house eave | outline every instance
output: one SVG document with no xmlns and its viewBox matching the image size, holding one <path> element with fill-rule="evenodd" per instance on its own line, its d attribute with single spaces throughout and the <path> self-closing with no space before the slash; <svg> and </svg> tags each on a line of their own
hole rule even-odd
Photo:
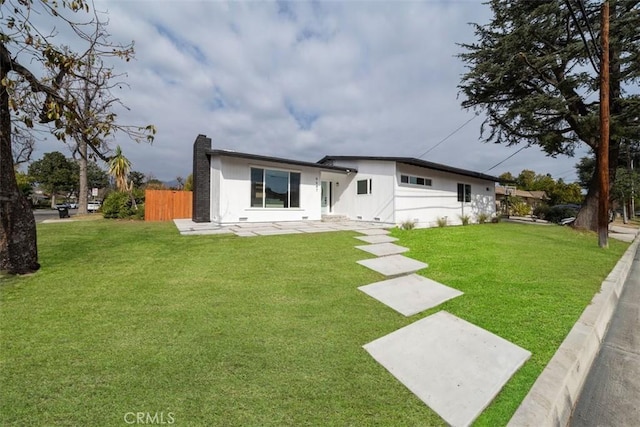
<svg viewBox="0 0 640 427">
<path fill-rule="evenodd" d="M 353 173 L 357 173 L 357 170 L 353 168 L 319 164 L 319 163 L 301 161 L 297 160 L 276 157 L 253 154 L 220 149 L 207 150 L 207 154 L 211 157 L 231 157 L 249 160 L 284 164 L 294 166 L 308 167 L 322 170 L 348 174 Z"/>
<path fill-rule="evenodd" d="M 497 177 L 469 170 L 458 168 L 436 163 L 414 158 L 402 157 L 368 156 L 325 156 L 317 163 L 322 164 L 337 160 L 357 161 L 358 160 L 383 161 L 390 161 L 434 170 L 456 174 L 464 176 L 486 180 L 496 182 L 502 181 Z"/>
</svg>

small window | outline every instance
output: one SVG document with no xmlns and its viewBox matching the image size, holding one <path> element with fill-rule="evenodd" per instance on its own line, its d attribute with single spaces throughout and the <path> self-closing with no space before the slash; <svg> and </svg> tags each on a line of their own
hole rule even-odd
<svg viewBox="0 0 640 427">
<path fill-rule="evenodd" d="M 458 183 L 457 186 L 457 200 L 460 202 L 471 202 L 471 185 L 467 184 Z"/>
<path fill-rule="evenodd" d="M 404 184 L 416 185 L 421 186 L 432 186 L 432 180 L 428 178 L 422 177 L 413 176 L 405 175 L 400 175 L 400 182 Z"/>
<path fill-rule="evenodd" d="M 370 179 L 366 180 L 358 180 L 357 183 L 357 194 L 371 194 L 372 190 L 372 181 L 373 180 Z"/>
</svg>

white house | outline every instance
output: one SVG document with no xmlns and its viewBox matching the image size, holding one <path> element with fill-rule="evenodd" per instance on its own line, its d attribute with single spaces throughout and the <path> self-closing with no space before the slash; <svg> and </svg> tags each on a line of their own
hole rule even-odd
<svg viewBox="0 0 640 427">
<path fill-rule="evenodd" d="M 468 216 L 473 220 L 483 213 L 489 217 L 495 215 L 495 182 L 500 181 L 496 177 L 413 158 L 400 157 L 328 156 L 315 163 L 210 148 L 212 140 L 200 134 L 194 145 L 194 178 L 193 221 L 223 223 L 320 220 L 331 216 L 351 220 L 372 221 L 395 225 L 411 220 L 417 227 L 433 227 L 444 217 L 449 224 L 460 224 L 462 216 Z"/>
</svg>

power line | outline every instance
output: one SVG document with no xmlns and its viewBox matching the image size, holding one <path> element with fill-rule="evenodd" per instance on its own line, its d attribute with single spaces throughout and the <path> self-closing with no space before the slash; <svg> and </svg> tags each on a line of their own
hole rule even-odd
<svg viewBox="0 0 640 427">
<path fill-rule="evenodd" d="M 593 45 L 595 51 L 600 57 L 602 53 L 601 47 L 596 42 L 597 39 L 595 35 L 589 20 L 588 14 L 585 7 L 583 0 L 577 0 L 578 4 L 586 23 L 588 31 L 591 37 L 591 41 Z"/>
<path fill-rule="evenodd" d="M 513 157 L 520 152 L 527 148 L 529 148 L 529 145 L 526 145 L 521 148 L 514 153 L 510 155 L 506 158 L 485 171 L 482 172 L 485 173 L 492 170 L 493 169 L 502 164 L 508 160 Z"/>
<path fill-rule="evenodd" d="M 468 120 L 444 138 L 434 145 L 418 156 L 416 158 L 420 158 L 427 154 L 434 149 L 444 142 L 463 128 L 472 121 L 478 116 L 477 112 L 472 118 Z"/>
<path fill-rule="evenodd" d="M 565 0 L 564 2 L 577 28 L 582 39 L 584 45 L 587 51 L 587 55 L 595 71 L 599 74 L 599 68 L 591 52 L 588 41 L 586 37 L 578 19 L 571 5 L 569 0 Z M 596 50 L 596 54 L 598 53 Z"/>
</svg>

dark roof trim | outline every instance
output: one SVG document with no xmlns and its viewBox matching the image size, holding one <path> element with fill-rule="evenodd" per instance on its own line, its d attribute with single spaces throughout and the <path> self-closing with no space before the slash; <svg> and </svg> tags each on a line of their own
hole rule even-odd
<svg viewBox="0 0 640 427">
<path fill-rule="evenodd" d="M 357 169 L 330 165 L 325 165 L 317 163 L 267 156 L 252 154 L 220 149 L 213 149 L 211 150 L 207 150 L 207 154 L 212 157 L 219 156 L 240 158 L 245 159 L 259 161 L 279 163 L 290 165 L 308 167 L 345 173 L 356 173 Z"/>
<path fill-rule="evenodd" d="M 496 182 L 500 182 L 500 179 L 496 177 L 473 171 L 453 167 L 414 158 L 404 157 L 391 157 L 369 156 L 326 156 L 317 163 L 322 164 L 336 160 L 362 160 L 385 161 L 392 161 L 439 171 L 446 172 Z"/>
</svg>

